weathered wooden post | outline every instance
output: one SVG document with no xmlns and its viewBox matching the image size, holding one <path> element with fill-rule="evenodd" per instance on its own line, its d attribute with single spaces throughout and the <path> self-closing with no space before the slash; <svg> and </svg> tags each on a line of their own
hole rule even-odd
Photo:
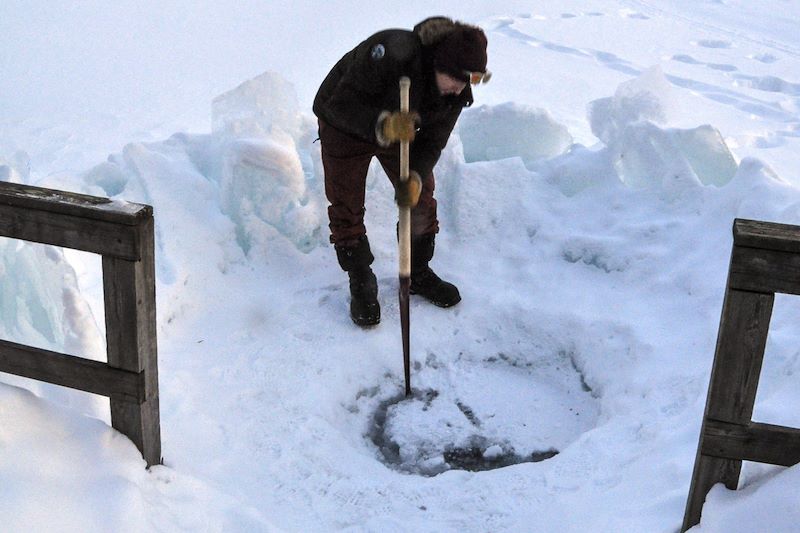
<svg viewBox="0 0 800 533">
<path fill-rule="evenodd" d="M 800 430 L 753 422 L 752 417 L 774 300 L 775 292 L 800 295 L 800 227 L 773 223 L 736 219 L 733 226 L 734 242 L 705 412 L 691 484 L 681 531 L 685 531 L 698 523 L 707 493 L 717 483 L 724 483 L 727 488 L 733 490 L 737 488 L 743 460 L 789 466 L 800 462 Z"/>
<path fill-rule="evenodd" d="M 136 373 L 143 373 L 144 398 L 140 401 L 132 401 L 128 398 L 112 394 L 110 400 L 112 426 L 132 439 L 143 453 L 148 465 L 161 463 L 156 325 L 154 254 L 154 222 L 151 214 L 143 218 L 140 225 L 140 260 L 136 261 L 107 256 L 103 256 L 103 276 L 108 364 L 112 367 Z"/>
<path fill-rule="evenodd" d="M 0 371 L 48 382 L 110 397 L 112 426 L 129 437 L 138 447 L 149 466 L 161 463 L 156 326 L 154 249 L 154 225 L 152 207 L 146 205 L 111 201 L 107 199 L 5 182 L 0 182 L 0 236 L 96 253 L 102 255 L 108 364 L 0 340 Z"/>
</svg>

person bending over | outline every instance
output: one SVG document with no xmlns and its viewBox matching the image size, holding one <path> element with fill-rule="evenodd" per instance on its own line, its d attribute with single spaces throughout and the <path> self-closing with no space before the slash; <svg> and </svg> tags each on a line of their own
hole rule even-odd
<svg viewBox="0 0 800 533">
<path fill-rule="evenodd" d="M 473 103 L 471 84 L 488 81 L 486 36 L 480 28 L 444 17 L 431 17 L 417 24 L 412 30 L 388 29 L 370 36 L 342 57 L 323 81 L 314 100 L 313 110 L 318 119 L 331 237 L 339 264 L 349 275 L 351 319 L 359 326 L 371 326 L 380 322 L 377 280 L 370 266 L 374 260 L 364 226 L 366 177 L 371 159 L 376 156 L 395 188 L 395 198 L 400 207 L 411 207 L 411 293 L 421 295 L 439 307 L 451 307 L 461 300 L 458 289 L 435 274 L 429 265 L 434 253 L 435 236 L 439 230 L 433 170 L 462 110 Z M 409 179 L 402 184 L 399 179 L 399 141 L 410 141 Z M 410 113 L 399 112 L 399 80 L 403 75 L 411 78 Z"/>
</svg>

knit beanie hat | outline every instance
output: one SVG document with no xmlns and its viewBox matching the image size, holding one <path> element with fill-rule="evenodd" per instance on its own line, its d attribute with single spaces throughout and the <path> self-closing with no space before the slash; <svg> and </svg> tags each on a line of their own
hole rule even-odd
<svg viewBox="0 0 800 533">
<path fill-rule="evenodd" d="M 468 82 L 469 76 L 464 72 L 486 72 L 487 62 L 487 39 L 483 31 L 477 27 L 465 25 L 457 25 L 455 29 L 439 42 L 433 52 L 434 68 L 439 71 L 444 72 L 458 79 Z"/>
</svg>

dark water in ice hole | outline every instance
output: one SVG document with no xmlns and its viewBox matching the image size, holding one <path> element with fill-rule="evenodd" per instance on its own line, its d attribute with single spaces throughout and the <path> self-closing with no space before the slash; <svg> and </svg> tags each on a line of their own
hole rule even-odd
<svg viewBox="0 0 800 533">
<path fill-rule="evenodd" d="M 469 446 L 461 447 L 446 446 L 442 453 L 445 464 L 430 466 L 415 463 L 409 464 L 403 462 L 400 456 L 399 447 L 385 432 L 386 417 L 390 407 L 403 401 L 417 400 L 429 403 L 439 395 L 438 391 L 432 390 L 414 391 L 411 398 L 406 398 L 404 394 L 396 395 L 381 402 L 374 413 L 368 437 L 380 452 L 382 460 L 388 467 L 405 472 L 430 477 L 451 470 L 485 471 L 528 462 L 540 462 L 551 458 L 558 454 L 558 450 L 551 449 L 533 452 L 529 455 L 521 455 L 513 453 L 506 453 L 487 458 L 482 454 L 487 444 L 486 439 L 478 435 L 473 438 Z M 458 403 L 458 407 L 471 421 L 475 414 L 468 408 Z"/>
</svg>

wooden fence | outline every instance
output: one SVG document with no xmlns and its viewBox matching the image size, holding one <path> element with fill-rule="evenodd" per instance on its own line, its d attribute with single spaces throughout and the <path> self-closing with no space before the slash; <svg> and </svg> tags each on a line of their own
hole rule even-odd
<svg viewBox="0 0 800 533">
<path fill-rule="evenodd" d="M 706 495 L 713 485 L 722 482 L 729 489 L 736 490 L 743 460 L 787 466 L 800 462 L 800 429 L 790 428 L 753 422 L 752 416 L 768 333 L 775 293 L 800 295 L 800 227 L 748 220 L 736 219 L 733 226 L 734 241 L 714 360 L 696 460 L 682 528 L 684 532 L 699 522 Z"/>
<path fill-rule="evenodd" d="M 143 454 L 148 466 L 161 463 L 156 324 L 154 256 L 154 226 L 152 206 L 111 201 L 107 199 L 4 182 L 0 182 L 0 236 L 95 253 L 102 256 L 107 353 L 107 363 L 100 362 L 0 340 L 0 371 L 110 397 L 112 426 L 130 438 Z"/>
</svg>

